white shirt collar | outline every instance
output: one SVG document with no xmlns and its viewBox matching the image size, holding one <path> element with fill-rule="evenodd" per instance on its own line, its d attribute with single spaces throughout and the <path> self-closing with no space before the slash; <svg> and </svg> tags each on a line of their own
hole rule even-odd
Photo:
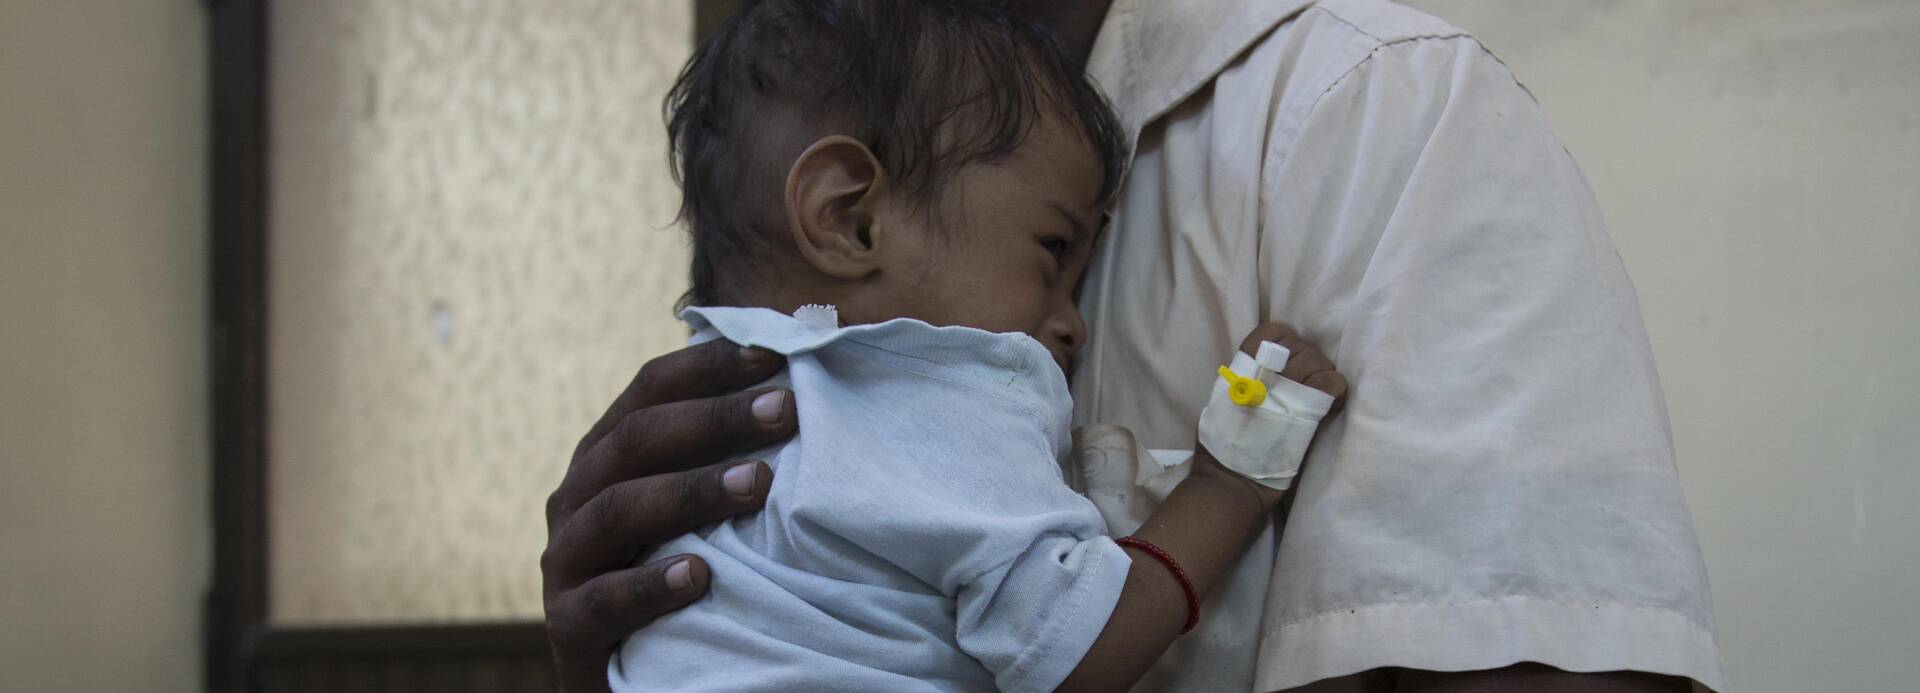
<svg viewBox="0 0 1920 693">
<path fill-rule="evenodd" d="M 1310 4 L 1312 0 L 1117 0 L 1106 15 L 1087 68 L 1114 103 L 1131 136 L 1136 136 L 1143 126 L 1201 88 L 1236 57 L 1284 21 Z"/>
</svg>

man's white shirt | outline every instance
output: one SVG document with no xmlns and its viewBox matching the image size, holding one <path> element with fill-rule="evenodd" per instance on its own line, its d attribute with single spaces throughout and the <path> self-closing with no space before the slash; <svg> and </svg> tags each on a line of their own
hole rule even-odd
<svg viewBox="0 0 1920 693">
<path fill-rule="evenodd" d="M 1469 34 L 1416 11 L 1377 0 L 1118 0 L 1108 14 L 1089 66 L 1135 136 L 1136 151 L 1117 211 L 1080 294 L 1091 335 L 1074 378 L 1075 422 L 1129 425 L 1082 436 L 1075 475 L 1096 494 L 1127 492 L 1112 477 L 1132 473 L 1136 448 L 1189 448 L 1215 372 L 1251 328 L 1270 319 L 1290 323 L 1335 360 L 1352 384 L 1349 405 L 1322 433 L 1303 470 L 1283 537 L 1267 531 L 1209 602 L 1199 630 L 1178 642 L 1138 690 L 1279 690 L 1389 666 L 1433 670 L 1482 670 L 1530 660 L 1574 671 L 1636 670 L 1684 676 L 1725 691 L 1703 561 L 1678 484 L 1666 412 L 1634 293 L 1586 183 L 1525 88 Z M 1109 516 L 1117 532 L 1131 520 Z"/>
</svg>

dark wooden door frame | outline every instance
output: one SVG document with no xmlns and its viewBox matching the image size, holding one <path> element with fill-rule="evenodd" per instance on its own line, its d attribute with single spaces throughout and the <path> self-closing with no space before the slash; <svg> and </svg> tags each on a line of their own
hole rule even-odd
<svg viewBox="0 0 1920 693">
<path fill-rule="evenodd" d="M 265 623 L 265 514 L 264 510 L 266 277 L 266 33 L 264 0 L 209 0 L 209 215 L 211 246 L 211 345 L 213 568 L 204 621 L 206 639 L 205 682 L 210 691 L 250 691 L 248 671 L 256 640 Z"/>
</svg>

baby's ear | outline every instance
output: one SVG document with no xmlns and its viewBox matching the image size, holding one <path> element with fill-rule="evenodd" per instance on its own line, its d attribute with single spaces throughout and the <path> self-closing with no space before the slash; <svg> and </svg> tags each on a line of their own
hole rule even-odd
<svg viewBox="0 0 1920 693">
<path fill-rule="evenodd" d="M 802 256 L 819 271 L 841 280 L 858 280 L 880 270 L 875 209 L 885 191 L 887 178 L 883 167 L 865 145 L 849 136 L 833 135 L 814 142 L 795 161 L 787 177 L 785 196 L 790 231 Z"/>
</svg>

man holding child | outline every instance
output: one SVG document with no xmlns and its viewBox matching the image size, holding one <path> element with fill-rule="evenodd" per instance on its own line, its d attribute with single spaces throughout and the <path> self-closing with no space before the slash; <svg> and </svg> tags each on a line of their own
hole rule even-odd
<svg viewBox="0 0 1920 693">
<path fill-rule="evenodd" d="M 1489 691 L 1670 691 L 1693 683 L 1724 691 L 1704 567 L 1679 488 L 1663 401 L 1634 293 L 1583 178 L 1525 89 L 1470 34 L 1384 0 L 1058 0 L 1026 9 L 1054 29 L 1112 101 L 1134 152 L 1109 225 L 1077 293 L 1087 337 L 1071 376 L 1075 424 L 1127 423 L 1132 436 L 1082 437 L 1077 457 L 1132 457 L 1135 449 L 1188 447 L 1208 390 L 1193 384 L 1260 324 L 1284 321 L 1338 364 L 1351 388 L 1344 413 L 1322 428 L 1290 502 L 1217 589 L 1197 630 L 1174 643 L 1138 690 Z M 604 690 L 607 658 L 626 634 L 694 600 L 727 575 L 690 562 L 631 565 L 634 557 L 700 525 L 754 510 L 765 500 L 773 471 L 759 462 L 710 464 L 791 436 L 799 420 L 790 392 L 756 386 L 783 368 L 776 355 L 710 341 L 651 361 L 584 440 L 548 508 L 551 542 L 545 557 L 549 635 L 568 690 Z M 607 493 L 620 498 L 618 517 L 582 517 L 579 509 Z M 573 523 L 593 523 L 602 533 L 560 532 Z"/>
</svg>

